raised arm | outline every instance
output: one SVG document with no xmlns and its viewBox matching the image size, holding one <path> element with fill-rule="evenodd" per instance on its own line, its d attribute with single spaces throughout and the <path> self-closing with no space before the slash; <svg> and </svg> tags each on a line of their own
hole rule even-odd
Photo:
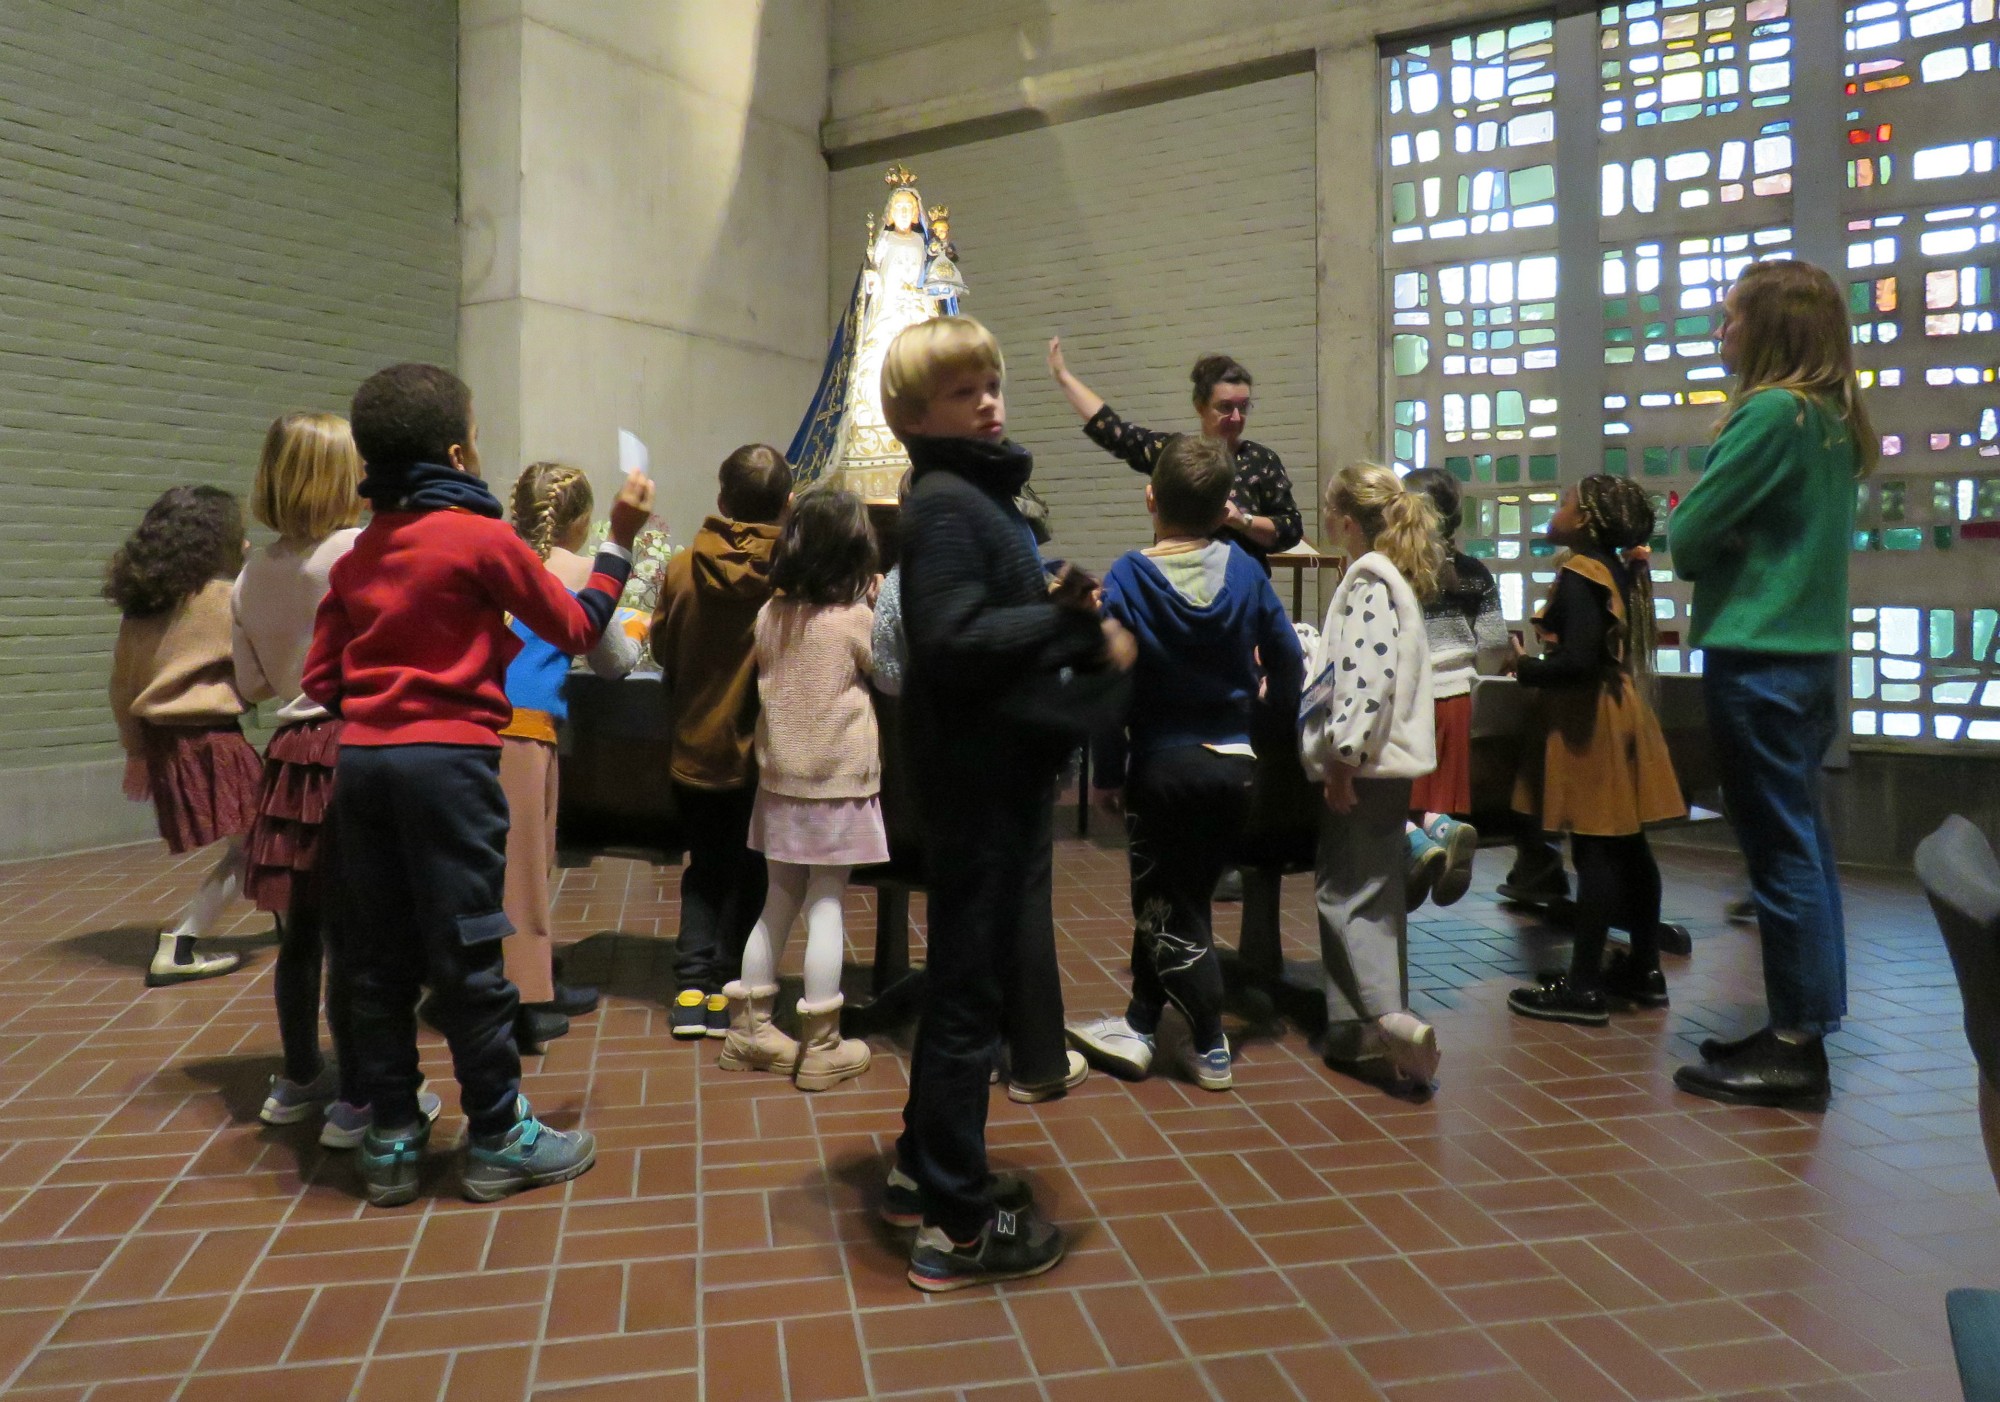
<svg viewBox="0 0 2000 1402">
<path fill-rule="evenodd" d="M 1105 401 L 1069 371 L 1059 336 L 1049 342 L 1047 355 L 1049 368 L 1058 385 L 1073 408 L 1086 423 L 1105 407 Z"/>
<path fill-rule="evenodd" d="M 598 642 L 616 606 L 630 572 L 632 542 L 650 514 L 654 485 L 641 471 L 630 473 L 611 511 L 609 538 L 598 553 L 585 587 L 574 596 L 512 529 L 493 522 L 492 542 L 479 562 L 483 579 L 494 600 L 543 640 L 572 655 L 588 652 Z"/>
<path fill-rule="evenodd" d="M 1068 371 L 1058 337 L 1049 344 L 1049 364 L 1067 399 L 1084 420 L 1084 431 L 1090 439 L 1137 471 L 1149 475 L 1160 453 L 1172 435 L 1159 433 L 1124 421 L 1098 396 Z"/>
</svg>

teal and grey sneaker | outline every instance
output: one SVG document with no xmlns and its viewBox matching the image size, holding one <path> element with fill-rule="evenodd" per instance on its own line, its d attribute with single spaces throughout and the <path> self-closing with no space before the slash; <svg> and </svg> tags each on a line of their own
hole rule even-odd
<svg viewBox="0 0 2000 1402">
<path fill-rule="evenodd" d="M 1453 905 L 1466 894 L 1472 879 L 1474 859 L 1479 845 L 1479 834 L 1473 826 L 1445 815 L 1437 815 L 1424 829 L 1425 835 L 1445 853 L 1431 892 L 1431 898 L 1438 907 Z"/>
<path fill-rule="evenodd" d="M 359 1147 L 373 1123 L 373 1112 L 370 1106 L 335 1100 L 325 1106 L 325 1117 L 319 1137 L 320 1144 L 328 1149 L 347 1150 Z M 419 1109 L 426 1123 L 435 1122 L 441 1112 L 441 1099 L 429 1090 L 429 1083 L 426 1079 L 420 1085 L 418 1095 Z"/>
<path fill-rule="evenodd" d="M 1446 868 L 1447 854 L 1445 848 L 1420 828 L 1407 829 L 1406 910 L 1414 911 L 1432 896 L 1436 885 Z"/>
<path fill-rule="evenodd" d="M 535 1118 L 525 1096 L 517 1099 L 518 1120 L 501 1135 L 468 1137 L 461 1194 L 473 1202 L 493 1202 L 512 1194 L 573 1179 L 588 1171 L 595 1163 L 595 1138 L 589 1131 L 560 1131 L 548 1127 Z"/>
<path fill-rule="evenodd" d="M 999 1209 L 970 1244 L 954 1244 L 942 1228 L 927 1225 L 917 1233 L 906 1278 L 915 1286 L 928 1292 L 944 1292 L 981 1284 L 1035 1276 L 1049 1270 L 1061 1260 L 1066 1246 L 1061 1231 L 1031 1209 L 1020 1212 Z"/>
<path fill-rule="evenodd" d="M 379 1207 L 399 1206 L 410 1202 L 417 1196 L 420 1165 L 430 1136 L 430 1122 L 421 1120 L 414 1125 L 385 1132 L 369 1126 L 360 1144 L 360 1171 L 368 1203 Z"/>
<path fill-rule="evenodd" d="M 279 1126 L 292 1124 L 308 1118 L 316 1111 L 335 1100 L 339 1090 L 337 1069 L 328 1063 L 312 1081 L 302 1084 L 277 1075 L 272 1078 L 268 1095 L 259 1112 L 260 1121 L 270 1125 Z"/>
<path fill-rule="evenodd" d="M 1124 1016 L 1117 1016 L 1069 1026 L 1065 1030 L 1067 1039 L 1093 1063 L 1115 1075 L 1130 1079 L 1142 1079 L 1149 1073 L 1156 1049 L 1154 1035 L 1138 1033 Z"/>
<path fill-rule="evenodd" d="M 1218 1092 L 1233 1089 L 1232 1054 L 1226 1037 L 1219 1046 L 1204 1052 L 1189 1051 L 1189 1066 L 1195 1080 L 1203 1089 Z"/>
</svg>

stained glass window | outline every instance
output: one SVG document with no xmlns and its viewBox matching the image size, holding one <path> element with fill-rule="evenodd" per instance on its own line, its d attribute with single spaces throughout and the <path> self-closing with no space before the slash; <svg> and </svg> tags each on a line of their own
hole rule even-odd
<svg viewBox="0 0 2000 1402">
<path fill-rule="evenodd" d="M 1468 496 L 1461 546 L 1492 563 L 1509 619 L 1523 621 L 1553 580 L 1544 532 L 1565 484 L 1600 469 L 1642 481 L 1663 522 L 1654 562 L 1661 671 L 1699 669 L 1684 643 L 1689 601 L 1664 552 L 1664 519 L 1700 475 L 1731 385 L 1719 349 L 1721 299 L 1750 261 L 1808 255 L 1846 281 L 1862 383 L 1882 439 L 1882 468 L 1856 489 L 1852 733 L 1862 742 L 2000 744 L 2000 602 L 1979 595 L 1973 554 L 2000 553 L 2000 21 L 1994 0 L 1851 0 L 1826 8 L 1785 0 L 1626 0 L 1559 23 L 1534 16 L 1385 46 L 1383 218 L 1391 449 L 1397 468 L 1446 467 Z M 1568 105 L 1593 84 L 1596 128 L 1557 129 L 1557 82 Z M 1595 193 L 1595 241 L 1573 222 Z"/>
</svg>

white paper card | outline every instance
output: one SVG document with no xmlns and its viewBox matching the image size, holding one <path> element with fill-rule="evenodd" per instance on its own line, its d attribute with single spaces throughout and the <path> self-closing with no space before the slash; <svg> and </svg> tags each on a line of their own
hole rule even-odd
<svg viewBox="0 0 2000 1402">
<path fill-rule="evenodd" d="M 646 446 L 632 431 L 620 429 L 618 434 L 620 475 L 628 475 L 635 471 L 649 473 L 650 456 Z"/>
</svg>

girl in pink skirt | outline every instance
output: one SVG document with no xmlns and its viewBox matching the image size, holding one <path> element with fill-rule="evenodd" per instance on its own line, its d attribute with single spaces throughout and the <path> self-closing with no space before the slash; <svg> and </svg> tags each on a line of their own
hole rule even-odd
<svg viewBox="0 0 2000 1402">
<path fill-rule="evenodd" d="M 865 1071 L 871 1058 L 866 1043 L 839 1036 L 840 975 L 846 947 L 842 898 L 851 868 L 886 861 L 889 854 L 880 805 L 880 743 L 868 682 L 872 669 L 872 597 L 877 584 L 877 547 L 862 500 L 849 492 L 820 489 L 795 502 L 774 550 L 771 574 L 774 596 L 759 613 L 755 630 L 760 708 L 755 738 L 759 785 L 749 831 L 750 846 L 766 855 L 770 878 L 765 908 L 745 947 L 740 980 L 725 986 L 732 1023 L 719 1063 L 724 1070 L 765 1070 L 791 1074 L 801 1090 L 822 1090 Z M 772 1025 L 779 961 L 790 927 L 803 907 L 808 929 L 799 1043 Z"/>
<path fill-rule="evenodd" d="M 151 506 L 136 531 L 108 563 L 104 594 L 123 614 L 112 663 L 109 700 L 127 758 L 124 787 L 128 798 L 153 801 L 161 836 L 175 855 L 223 844 L 181 920 L 160 932 L 145 981 L 152 987 L 213 977 L 238 968 L 240 954 L 203 955 L 196 942 L 212 934 L 225 905 L 236 894 L 243 867 L 242 839 L 254 815 L 260 765 L 255 752 L 241 733 L 239 718 L 246 706 L 236 687 L 231 652 L 230 590 L 246 549 L 240 507 L 232 493 L 206 485 L 172 487 Z"/>
</svg>

